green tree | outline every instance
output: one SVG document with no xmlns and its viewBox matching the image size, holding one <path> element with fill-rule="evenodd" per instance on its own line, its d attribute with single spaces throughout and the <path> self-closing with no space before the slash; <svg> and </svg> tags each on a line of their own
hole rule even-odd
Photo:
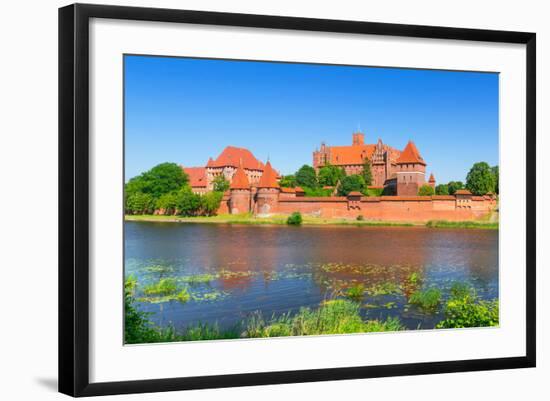
<svg viewBox="0 0 550 401">
<path fill-rule="evenodd" d="M 494 176 L 490 166 L 485 162 L 478 162 L 473 165 L 469 172 L 467 176 L 466 183 L 466 187 L 472 194 L 477 195 L 485 195 L 486 193 L 494 191 L 495 187 L 495 176 Z"/>
<path fill-rule="evenodd" d="M 331 165 L 327 165 L 320 168 L 318 176 L 318 180 L 319 186 L 336 186 L 341 179 L 346 175 L 343 169 L 339 167 Z"/>
<path fill-rule="evenodd" d="M 219 192 L 223 193 L 230 189 L 230 185 L 229 181 L 225 179 L 226 178 L 222 175 L 218 175 L 220 176 L 216 176 L 212 182 L 213 182 L 213 189 L 215 192 Z"/>
<path fill-rule="evenodd" d="M 434 195 L 434 191 L 435 192 L 433 187 L 427 184 L 424 184 L 419 188 L 418 193 L 419 196 L 429 196 Z"/>
<path fill-rule="evenodd" d="M 223 196 L 223 192 L 209 192 L 200 197 L 200 207 L 202 214 L 207 216 L 211 216 L 215 215 L 220 206 L 221 201 Z"/>
<path fill-rule="evenodd" d="M 363 166 L 363 170 L 361 175 L 362 175 L 364 179 L 367 186 L 372 185 L 372 175 L 371 164 L 368 158 L 365 158 Z"/>
<path fill-rule="evenodd" d="M 173 192 L 162 195 L 156 202 L 156 208 L 164 210 L 164 214 L 170 215 L 174 214 L 177 207 L 177 196 L 176 192 Z"/>
<path fill-rule="evenodd" d="M 448 186 L 448 190 L 450 195 L 454 195 L 456 191 L 460 189 L 464 189 L 464 184 L 460 181 L 451 181 L 446 185 Z"/>
<path fill-rule="evenodd" d="M 340 185 L 338 189 L 339 196 L 347 196 L 350 192 L 357 191 L 362 192 L 366 190 L 366 184 L 364 179 L 362 175 L 355 174 L 346 176 L 341 180 Z"/>
<path fill-rule="evenodd" d="M 296 186 L 296 179 L 295 175 L 285 175 L 283 176 L 282 176 L 279 182 L 279 185 L 282 187 L 292 188 Z"/>
<path fill-rule="evenodd" d="M 126 191 L 130 194 L 140 192 L 152 195 L 156 199 L 157 199 L 164 194 L 178 190 L 188 183 L 189 179 L 188 176 L 181 167 L 174 163 L 162 163 L 136 177 L 130 179 L 126 186 Z"/>
<path fill-rule="evenodd" d="M 497 165 L 491 168 L 494 178 L 495 185 L 494 187 L 494 191 L 497 195 L 499 192 L 499 166 Z"/>
<path fill-rule="evenodd" d="M 446 184 L 440 184 L 436 186 L 435 190 L 435 194 L 440 195 L 449 195 L 449 186 Z"/>
<path fill-rule="evenodd" d="M 316 173 L 313 167 L 307 165 L 303 165 L 295 174 L 296 180 L 296 184 L 303 187 L 316 188 L 318 187 L 318 182 L 317 178 Z"/>
<path fill-rule="evenodd" d="M 200 195 L 194 194 L 189 186 L 187 186 L 178 191 L 176 198 L 176 202 L 178 214 L 185 216 L 193 216 L 197 215 L 200 210 L 201 206 L 201 199 Z"/>
<path fill-rule="evenodd" d="M 136 193 L 129 194 L 126 199 L 126 213 L 133 214 L 149 214 L 153 212 L 155 205 L 155 201 L 152 195 L 139 192 L 134 192 Z"/>
</svg>

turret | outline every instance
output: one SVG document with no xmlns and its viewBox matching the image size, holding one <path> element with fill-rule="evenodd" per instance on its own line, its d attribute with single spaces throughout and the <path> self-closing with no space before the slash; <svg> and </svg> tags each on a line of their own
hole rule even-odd
<svg viewBox="0 0 550 401">
<path fill-rule="evenodd" d="M 420 187 L 425 184 L 425 175 L 426 165 L 418 150 L 413 142 L 409 141 L 405 148 L 396 161 L 397 194 L 400 196 L 416 196 Z"/>
<path fill-rule="evenodd" d="M 246 213 L 250 211 L 250 194 L 251 196 L 250 184 L 245 172 L 241 164 L 238 168 L 235 174 L 232 179 L 230 186 L 230 191 L 231 195 L 229 203 L 230 207 L 230 213 L 233 214 Z"/>
<path fill-rule="evenodd" d="M 258 190 L 257 189 L 256 199 L 257 215 L 264 216 L 274 213 L 277 209 L 280 190 L 280 187 L 277 181 L 277 174 L 273 169 L 269 161 L 268 161 L 265 166 L 263 173 L 257 186 Z"/>
<path fill-rule="evenodd" d="M 436 181 L 434 176 L 433 173 L 431 173 L 429 179 L 429 181 L 428 182 L 431 187 L 435 189 L 436 185 Z"/>
<path fill-rule="evenodd" d="M 352 144 L 353 146 L 357 146 L 364 145 L 364 133 L 360 132 L 356 132 L 352 134 Z"/>
</svg>

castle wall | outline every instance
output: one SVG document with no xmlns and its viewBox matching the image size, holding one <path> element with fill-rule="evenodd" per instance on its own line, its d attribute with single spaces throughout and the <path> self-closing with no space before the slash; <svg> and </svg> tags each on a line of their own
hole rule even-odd
<svg viewBox="0 0 550 401">
<path fill-rule="evenodd" d="M 475 198 L 457 208 L 457 203 L 454 196 L 441 197 L 417 196 L 383 196 L 381 197 L 363 197 L 359 200 L 354 201 L 344 197 L 330 197 L 280 198 L 276 205 L 272 205 L 270 212 L 274 213 L 289 214 L 296 211 L 306 215 L 330 218 L 356 218 L 361 215 L 368 220 L 376 220 L 410 222 L 425 222 L 431 220 L 440 220 L 459 221 L 479 219 L 491 211 L 496 205 L 496 201 L 480 197 Z"/>
</svg>

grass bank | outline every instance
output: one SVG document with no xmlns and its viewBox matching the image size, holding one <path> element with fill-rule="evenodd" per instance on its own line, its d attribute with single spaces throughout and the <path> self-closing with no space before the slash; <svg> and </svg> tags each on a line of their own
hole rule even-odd
<svg viewBox="0 0 550 401">
<path fill-rule="evenodd" d="M 426 223 L 426 227 L 431 228 L 467 228 L 484 229 L 499 230 L 499 222 L 479 221 L 458 221 L 436 220 L 431 220 Z"/>
<path fill-rule="evenodd" d="M 302 225 L 314 225 L 321 226 L 325 225 L 344 226 L 383 226 L 420 227 L 424 226 L 430 228 L 463 228 L 486 229 L 498 230 L 499 226 L 499 222 L 479 221 L 459 221 L 433 220 L 423 223 L 369 220 L 357 220 L 338 218 L 327 218 L 302 215 Z M 149 215 L 126 215 L 124 220 L 129 221 L 161 222 L 184 223 L 229 224 L 252 225 L 287 225 L 288 215 L 275 215 L 267 217 L 257 217 L 250 214 L 240 214 L 234 215 L 224 214 L 226 215 L 189 217 L 177 216 Z"/>
<path fill-rule="evenodd" d="M 125 221 L 132 221 L 163 222 L 188 223 L 232 224 L 253 225 L 287 225 L 288 215 L 275 215 L 267 217 L 257 217 L 250 214 L 245 214 L 229 215 L 187 217 L 177 216 L 145 215 L 125 215 Z M 424 225 L 421 223 L 400 222 L 388 221 L 353 220 L 340 218 L 326 218 L 303 215 L 301 225 L 327 225 L 350 226 L 413 226 Z"/>
</svg>

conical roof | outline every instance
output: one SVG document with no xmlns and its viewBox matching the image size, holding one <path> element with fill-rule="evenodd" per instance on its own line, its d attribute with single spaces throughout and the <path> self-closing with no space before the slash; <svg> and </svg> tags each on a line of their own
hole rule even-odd
<svg viewBox="0 0 550 401">
<path fill-rule="evenodd" d="M 426 165 L 418 150 L 413 142 L 409 141 L 405 148 L 396 161 L 396 163 L 401 164 L 409 163 L 414 164 L 419 164 Z"/>
<path fill-rule="evenodd" d="M 433 174 L 434 173 L 431 173 L 429 178 L 429 182 L 435 182 L 435 178 Z"/>
<path fill-rule="evenodd" d="M 250 184 L 245 172 L 241 164 L 234 175 L 230 186 L 230 189 L 248 189 L 250 188 Z"/>
<path fill-rule="evenodd" d="M 277 175 L 275 171 L 273 169 L 269 161 L 265 165 L 263 173 L 257 186 L 259 188 L 279 188 L 279 185 L 277 181 Z"/>
</svg>

